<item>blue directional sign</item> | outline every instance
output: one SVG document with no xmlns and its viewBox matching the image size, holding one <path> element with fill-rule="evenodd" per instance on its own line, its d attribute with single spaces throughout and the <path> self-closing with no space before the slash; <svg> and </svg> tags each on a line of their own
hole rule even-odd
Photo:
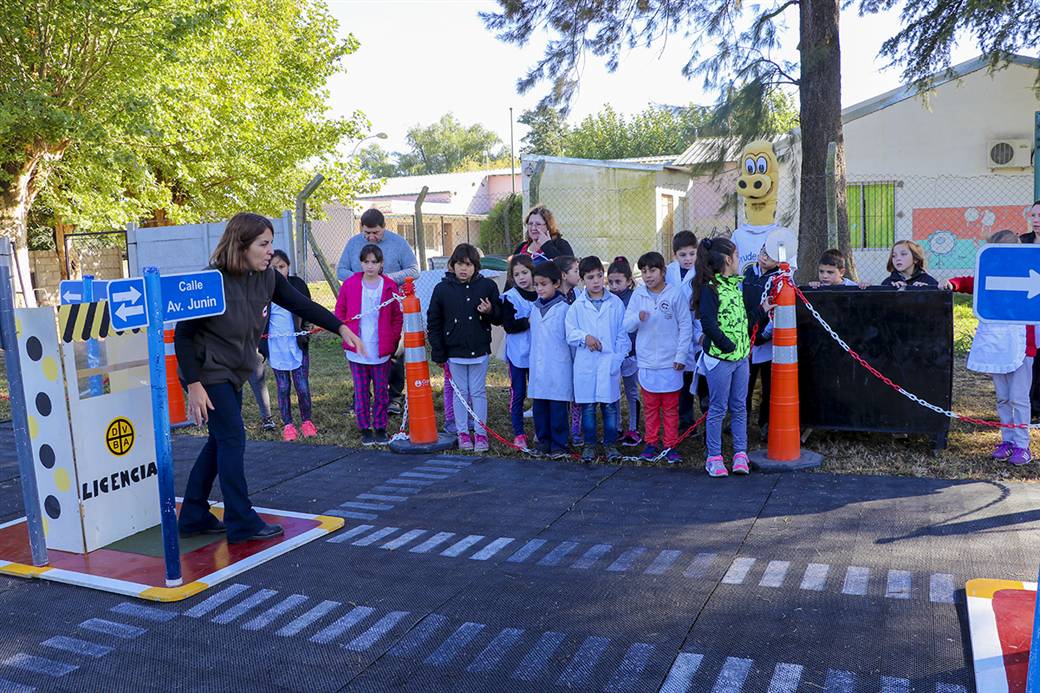
<svg viewBox="0 0 1040 693">
<path fill-rule="evenodd" d="M 60 304 L 74 304 L 83 302 L 83 280 L 62 280 L 59 285 Z M 103 300 L 107 299 L 108 286 L 109 282 L 101 280 L 94 280 L 92 284 L 93 301 Z"/>
<path fill-rule="evenodd" d="M 984 246 L 977 255 L 974 298 L 974 312 L 980 321 L 999 323 L 1040 323 L 1040 245 L 995 244 Z"/>
<path fill-rule="evenodd" d="M 145 296 L 144 279 L 139 277 L 112 281 L 109 285 L 109 308 L 111 325 L 114 330 L 119 331 L 145 327 L 149 324 L 148 316 L 145 306 Z"/>
<path fill-rule="evenodd" d="M 162 275 L 160 279 L 165 322 L 173 322 L 223 314 L 225 310 L 225 298 L 222 274 L 215 269 L 193 273 Z"/>
</svg>

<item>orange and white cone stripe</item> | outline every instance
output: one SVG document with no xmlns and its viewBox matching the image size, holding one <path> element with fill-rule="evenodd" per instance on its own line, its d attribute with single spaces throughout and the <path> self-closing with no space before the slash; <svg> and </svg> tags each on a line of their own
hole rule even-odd
<svg viewBox="0 0 1040 693">
<path fill-rule="evenodd" d="M 770 420 L 767 453 L 768 460 L 793 461 L 801 458 L 796 314 L 796 293 L 790 279 L 790 266 L 786 263 L 781 263 L 781 288 L 776 298 L 773 319 L 773 358 L 771 370 L 772 384 L 770 402 Z"/>
<path fill-rule="evenodd" d="M 425 335 L 419 298 L 415 294 L 413 278 L 407 277 L 403 287 L 404 298 L 402 304 L 404 324 L 405 370 L 406 374 L 409 438 L 412 445 L 423 445 L 438 442 L 438 433 L 425 345 Z"/>
</svg>

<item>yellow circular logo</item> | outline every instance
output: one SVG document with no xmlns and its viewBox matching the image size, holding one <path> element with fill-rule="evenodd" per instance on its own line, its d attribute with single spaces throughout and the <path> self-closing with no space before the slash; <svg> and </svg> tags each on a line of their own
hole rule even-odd
<svg viewBox="0 0 1040 693">
<path fill-rule="evenodd" d="M 128 453 L 132 449 L 135 439 L 135 432 L 132 423 L 126 418 L 120 417 L 115 419 L 108 425 L 105 436 L 106 446 L 111 453 L 117 456 L 122 456 Z"/>
</svg>

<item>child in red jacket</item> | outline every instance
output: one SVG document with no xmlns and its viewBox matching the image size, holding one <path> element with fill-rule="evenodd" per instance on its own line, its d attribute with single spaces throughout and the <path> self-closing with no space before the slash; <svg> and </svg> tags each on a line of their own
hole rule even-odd
<svg viewBox="0 0 1040 693">
<path fill-rule="evenodd" d="M 403 316 L 399 302 L 395 300 L 381 308 L 376 308 L 390 299 L 397 291 L 397 285 L 391 278 L 383 276 L 383 253 L 377 245 L 367 244 L 362 249 L 360 255 L 363 271 L 353 274 L 341 286 L 334 314 L 356 333 L 365 345 L 368 356 L 362 356 L 344 341 L 345 356 L 350 365 L 355 388 L 354 402 L 355 414 L 363 445 L 385 444 L 389 442 L 386 432 L 389 400 L 388 380 L 390 371 L 389 358 L 396 350 L 402 332 Z"/>
</svg>

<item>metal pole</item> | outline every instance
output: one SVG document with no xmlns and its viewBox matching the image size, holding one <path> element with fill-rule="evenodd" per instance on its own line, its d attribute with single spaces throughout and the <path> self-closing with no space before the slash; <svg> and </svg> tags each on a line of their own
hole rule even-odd
<svg viewBox="0 0 1040 693">
<path fill-rule="evenodd" d="M 1040 201 L 1040 159 L 1037 158 L 1040 156 L 1040 111 L 1036 111 L 1034 123 L 1034 160 L 1033 164 L 1034 172 L 1034 190 L 1033 201 Z"/>
<path fill-rule="evenodd" d="M 505 251 L 507 254 L 512 246 L 509 221 L 513 200 L 516 194 L 515 173 L 514 127 L 513 108 L 510 106 L 510 148 L 511 170 L 511 191 L 512 196 L 509 203 L 506 205 L 505 226 Z"/>
<path fill-rule="evenodd" d="M 174 481 L 172 446 L 166 378 L 163 305 L 159 270 L 155 267 L 145 267 L 144 272 L 146 303 L 149 320 L 147 332 L 152 405 L 160 507 L 166 586 L 174 587 L 182 585 L 182 579 Z"/>
<path fill-rule="evenodd" d="M 87 362 L 89 368 L 97 368 L 101 366 L 100 347 L 97 340 L 90 338 L 87 342 Z M 94 275 L 84 275 L 82 279 L 82 304 L 94 303 L 94 293 L 93 289 Z M 88 377 L 88 383 L 89 391 L 91 396 L 99 396 L 103 394 L 103 381 L 100 375 Z"/>
<path fill-rule="evenodd" d="M 296 197 L 295 216 L 295 243 L 297 251 L 297 262 L 296 273 L 306 281 L 306 232 L 305 228 L 306 216 L 306 202 L 316 189 L 325 179 L 322 174 L 316 174 L 307 184 Z"/>
<path fill-rule="evenodd" d="M 420 268 L 426 267 L 426 257 L 425 236 L 422 221 L 422 206 L 429 189 L 425 184 L 421 190 L 416 200 L 414 210 L 415 236 L 415 240 L 417 248 L 419 265 Z"/>
<path fill-rule="evenodd" d="M 34 461 L 28 426 L 28 416 L 25 403 L 14 312 L 14 288 L 12 278 L 12 259 L 14 251 L 10 239 L 0 237 L 0 335 L 5 355 L 5 362 L 9 388 L 14 439 L 18 461 L 23 505 L 25 511 L 33 566 L 44 566 L 48 564 L 48 558 L 34 465 Z"/>
</svg>

